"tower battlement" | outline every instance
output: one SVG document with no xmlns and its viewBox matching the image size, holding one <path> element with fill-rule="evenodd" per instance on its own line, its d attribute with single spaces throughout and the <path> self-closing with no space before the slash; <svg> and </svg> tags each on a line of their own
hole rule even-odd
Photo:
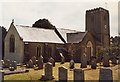
<svg viewBox="0 0 120 82">
<path fill-rule="evenodd" d="M 106 13 L 110 12 L 108 10 L 101 7 L 97 8 L 91 9 L 90 10 L 86 10 L 86 13 L 95 13 L 100 11 L 103 12 L 108 12 Z"/>
</svg>

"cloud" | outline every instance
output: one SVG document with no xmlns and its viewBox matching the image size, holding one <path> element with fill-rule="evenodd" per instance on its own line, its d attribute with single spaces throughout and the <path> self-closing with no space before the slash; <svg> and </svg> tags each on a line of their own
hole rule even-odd
<svg viewBox="0 0 120 82">
<path fill-rule="evenodd" d="M 107 2 L 107 4 L 104 3 L 106 2 L 6 2 L 2 3 L 2 21 L 1 25 L 3 25 L 7 27 L 8 29 L 12 19 L 15 19 L 15 24 L 29 25 L 30 26 L 36 21 L 39 19 L 44 18 L 45 18 L 49 19 L 51 23 L 57 27 L 62 28 L 76 29 L 77 30 L 85 31 L 85 11 L 89 9 L 92 9 L 98 7 L 102 7 L 106 8 L 106 4 L 107 6 L 107 8 L 110 12 L 110 25 L 112 32 L 111 30 L 111 35 L 117 35 L 116 31 L 118 31 L 117 27 L 117 23 L 116 19 L 118 14 L 117 13 L 117 2 Z"/>
</svg>

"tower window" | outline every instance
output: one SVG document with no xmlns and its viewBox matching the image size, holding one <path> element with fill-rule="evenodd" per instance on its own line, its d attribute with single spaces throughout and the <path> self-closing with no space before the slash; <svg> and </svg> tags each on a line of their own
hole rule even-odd
<svg viewBox="0 0 120 82">
<path fill-rule="evenodd" d="M 11 52 L 15 52 L 15 40 L 14 35 L 12 35 L 10 36 L 9 45 L 9 51 Z"/>
</svg>

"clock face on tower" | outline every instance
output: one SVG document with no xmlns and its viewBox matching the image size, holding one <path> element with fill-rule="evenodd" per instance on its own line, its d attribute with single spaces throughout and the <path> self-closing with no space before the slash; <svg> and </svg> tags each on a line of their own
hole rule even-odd
<svg viewBox="0 0 120 82">
<path fill-rule="evenodd" d="M 104 25 L 105 30 L 107 27 L 107 25 Z"/>
</svg>

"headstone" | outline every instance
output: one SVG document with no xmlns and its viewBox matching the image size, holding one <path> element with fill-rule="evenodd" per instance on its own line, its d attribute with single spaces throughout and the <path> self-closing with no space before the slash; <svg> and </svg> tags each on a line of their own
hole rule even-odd
<svg viewBox="0 0 120 82">
<path fill-rule="evenodd" d="M 54 67 L 55 65 L 55 61 L 51 56 L 49 59 L 50 64 L 51 62 Z"/>
<path fill-rule="evenodd" d="M 12 67 L 14 67 L 14 69 L 17 69 L 17 62 L 16 61 L 12 61 Z"/>
<path fill-rule="evenodd" d="M 38 69 L 43 69 L 43 59 L 44 58 L 40 57 L 38 59 Z"/>
<path fill-rule="evenodd" d="M 109 56 L 107 52 L 105 55 L 104 53 L 103 62 L 103 66 L 105 67 L 109 67 L 110 66 L 109 63 Z"/>
<path fill-rule="evenodd" d="M 81 56 L 81 68 L 87 68 L 87 57 L 85 53 Z"/>
<path fill-rule="evenodd" d="M 74 82 L 80 82 L 78 81 L 83 82 L 84 82 L 84 70 L 80 68 L 76 68 L 72 69 L 74 70 L 73 74 L 74 72 Z"/>
<path fill-rule="evenodd" d="M 62 53 L 60 53 L 61 57 L 61 64 L 64 64 L 65 60 L 65 58 Z"/>
<path fill-rule="evenodd" d="M 3 82 L 4 80 L 4 72 L 0 71 L 0 82 Z"/>
<path fill-rule="evenodd" d="M 67 76 L 68 72 L 67 71 L 67 67 L 66 69 L 63 65 L 63 67 L 59 67 L 59 81 L 67 81 Z"/>
<path fill-rule="evenodd" d="M 112 64 L 117 64 L 117 59 L 114 57 L 112 60 Z"/>
<path fill-rule="evenodd" d="M 74 67 L 74 60 L 70 60 L 70 69 L 73 69 Z"/>
<path fill-rule="evenodd" d="M 95 59 L 94 57 L 91 61 L 91 67 L 92 69 L 96 69 L 97 63 L 96 57 Z"/>
<path fill-rule="evenodd" d="M 28 68 L 33 68 L 34 67 L 33 63 L 34 62 L 30 59 L 26 66 Z"/>
<path fill-rule="evenodd" d="M 36 63 L 36 57 L 34 55 L 31 59 L 33 63 L 34 66 Z"/>
<path fill-rule="evenodd" d="M 45 75 L 42 75 L 42 76 L 40 80 L 45 81 L 54 79 L 53 74 L 52 64 L 49 62 L 45 64 Z"/>
<path fill-rule="evenodd" d="M 10 62 L 10 60 L 4 60 L 4 66 L 2 67 L 6 68 L 9 68 Z"/>
<path fill-rule="evenodd" d="M 103 80 L 107 80 L 107 82 L 110 81 L 108 82 L 113 82 L 113 77 L 112 70 L 108 68 L 100 68 L 99 79 L 100 82 L 103 82 Z"/>
</svg>

